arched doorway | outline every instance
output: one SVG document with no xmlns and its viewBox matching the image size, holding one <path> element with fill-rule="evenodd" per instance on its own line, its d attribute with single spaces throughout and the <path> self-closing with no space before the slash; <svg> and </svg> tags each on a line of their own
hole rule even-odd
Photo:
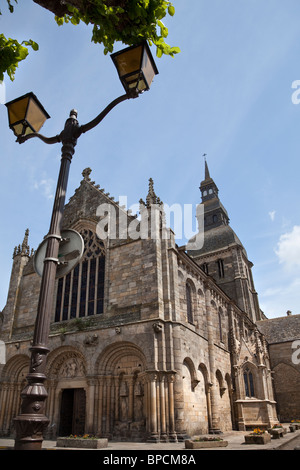
<svg viewBox="0 0 300 470">
<path fill-rule="evenodd" d="M 48 396 L 46 414 L 50 421 L 45 437 L 51 439 L 60 436 L 65 437 L 72 434 L 81 435 L 86 433 L 88 428 L 87 418 L 88 414 L 88 409 L 91 405 L 88 400 L 88 392 L 89 388 L 86 377 L 87 373 L 87 368 L 86 361 L 82 353 L 78 350 L 71 346 L 65 346 L 51 352 L 48 358 L 47 385 Z"/>
</svg>

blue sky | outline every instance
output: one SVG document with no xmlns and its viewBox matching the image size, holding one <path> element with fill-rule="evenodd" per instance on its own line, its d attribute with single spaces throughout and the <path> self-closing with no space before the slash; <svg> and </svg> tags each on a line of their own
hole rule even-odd
<svg viewBox="0 0 300 470">
<path fill-rule="evenodd" d="M 287 309 L 299 314 L 300 266 L 300 225 L 299 202 L 300 148 L 300 107 L 297 81 L 300 77 L 300 2 L 295 0 L 175 0 L 176 15 L 166 20 L 169 31 L 168 43 L 181 48 L 181 53 L 173 59 L 166 56 L 156 61 L 159 72 L 149 91 L 137 99 L 124 102 L 112 111 L 99 126 L 79 139 L 71 167 L 67 200 L 79 185 L 84 167 L 92 167 L 92 179 L 118 200 L 120 196 L 127 196 L 129 207 L 147 195 L 149 177 L 154 179 L 156 193 L 166 204 L 198 204 L 200 200 L 199 185 L 204 176 L 204 164 L 202 155 L 206 153 L 210 172 L 218 187 L 220 199 L 229 213 L 231 225 L 244 245 L 253 264 L 253 276 L 262 309 L 269 318 L 286 315 Z M 31 51 L 26 61 L 20 64 L 13 83 L 6 77 L 0 93 L 1 150 L 0 197 L 0 309 L 5 307 L 14 247 L 22 242 L 26 228 L 30 229 L 29 245 L 36 249 L 48 230 L 60 160 L 60 144 L 47 145 L 35 138 L 19 146 L 8 126 L 6 108 L 3 103 L 33 90 L 51 116 L 41 131 L 46 137 L 60 133 L 71 109 L 77 108 L 80 125 L 95 117 L 111 100 L 124 93 L 109 55 L 104 57 L 102 46 L 90 43 L 91 29 L 85 25 L 57 27 L 52 14 L 29 0 L 21 0 L 11 15 L 2 1 L 1 32 L 19 40 L 32 38 L 41 46 L 38 52 Z"/>
</svg>

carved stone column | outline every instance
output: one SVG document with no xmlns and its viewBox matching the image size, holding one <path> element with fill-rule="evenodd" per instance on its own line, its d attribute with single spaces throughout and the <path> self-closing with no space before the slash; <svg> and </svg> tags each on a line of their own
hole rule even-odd
<svg viewBox="0 0 300 470">
<path fill-rule="evenodd" d="M 172 374 L 168 376 L 168 390 L 169 412 L 169 441 L 172 442 L 177 442 L 177 436 L 175 428 L 175 407 L 174 394 L 174 390 L 175 374 L 172 373 Z"/>
<path fill-rule="evenodd" d="M 10 383 L 9 386 L 9 393 L 7 403 L 6 413 L 7 417 L 6 428 L 6 434 L 9 434 L 11 429 L 11 424 L 13 408 L 14 397 L 15 389 L 15 384 Z"/>
<path fill-rule="evenodd" d="M 159 438 L 157 428 L 157 409 L 156 390 L 157 372 L 150 372 L 148 379 L 148 402 L 149 406 L 148 407 L 150 414 L 148 418 L 149 420 L 149 431 L 148 442 L 158 442 Z"/>
<path fill-rule="evenodd" d="M 102 422 L 103 418 L 103 384 L 104 380 L 102 377 L 98 379 L 99 388 L 98 386 L 99 391 L 98 396 L 98 417 L 97 430 L 97 434 L 100 436 L 102 436 L 103 430 L 103 426 Z"/>
<path fill-rule="evenodd" d="M 119 419 L 119 404 L 120 400 L 119 395 L 119 378 L 117 375 L 114 379 L 115 398 L 115 402 L 114 417 L 115 422 L 117 422 Z"/>
<path fill-rule="evenodd" d="M 93 434 L 95 425 L 94 421 L 95 409 L 95 379 L 89 379 L 88 382 L 88 389 L 87 398 L 88 396 L 87 405 L 87 418 L 86 422 L 87 426 L 87 432 Z"/>
<path fill-rule="evenodd" d="M 128 380 L 129 384 L 129 399 L 128 416 L 128 421 L 131 422 L 133 421 L 133 409 L 134 391 L 134 380 L 133 376 L 128 378 L 130 379 Z"/>
<path fill-rule="evenodd" d="M 166 382 L 166 378 L 163 374 L 159 383 L 159 387 L 160 387 L 159 391 L 160 395 L 160 430 L 161 428 L 160 439 L 161 441 L 165 442 L 167 441 L 166 422 L 166 401 L 165 392 Z"/>
<path fill-rule="evenodd" d="M 5 421 L 5 417 L 7 398 L 9 388 L 9 384 L 7 382 L 3 382 L 2 387 L 0 398 L 1 398 L 1 402 L 0 402 L 2 406 L 1 405 L 0 416 L 0 429 L 4 432 Z"/>
<path fill-rule="evenodd" d="M 4 421 L 6 408 L 7 396 L 8 391 L 9 387 L 7 382 L 3 382 L 5 383 L 2 383 L 2 388 L 0 396 L 1 401 L 0 402 L 2 406 L 1 405 L 0 418 L 0 430 L 4 431 Z"/>
<path fill-rule="evenodd" d="M 105 432 L 107 437 L 110 433 L 110 427 L 111 399 L 111 391 L 112 379 L 113 378 L 109 377 L 106 380 L 106 423 Z"/>
</svg>

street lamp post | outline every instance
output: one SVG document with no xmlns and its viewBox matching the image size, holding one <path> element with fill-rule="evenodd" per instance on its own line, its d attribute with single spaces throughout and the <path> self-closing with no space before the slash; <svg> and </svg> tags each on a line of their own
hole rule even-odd
<svg viewBox="0 0 300 470">
<path fill-rule="evenodd" d="M 70 166 L 77 140 L 81 135 L 97 126 L 108 113 L 118 104 L 130 98 L 135 98 L 144 91 L 148 90 L 154 77 L 158 72 L 147 44 L 143 44 L 127 48 L 111 56 L 113 60 L 126 93 L 113 101 L 94 119 L 81 127 L 77 120 L 77 110 L 72 110 L 63 130 L 59 135 L 48 138 L 38 133 L 46 119 L 50 117 L 33 93 L 29 93 L 6 104 L 8 110 L 9 124 L 17 138 L 17 142 L 22 143 L 33 137 L 37 137 L 47 144 L 62 143 L 61 162 L 49 231 L 47 241 L 37 314 L 31 351 L 31 360 L 26 385 L 21 394 L 21 412 L 15 419 L 16 436 L 15 445 L 15 450 L 38 450 L 42 448 L 43 434 L 48 425 L 49 421 L 45 414 L 45 402 L 48 395 L 45 387 L 47 355 L 49 351 L 48 340 L 51 318 L 59 249 L 61 241 L 61 225 L 63 214 Z"/>
</svg>

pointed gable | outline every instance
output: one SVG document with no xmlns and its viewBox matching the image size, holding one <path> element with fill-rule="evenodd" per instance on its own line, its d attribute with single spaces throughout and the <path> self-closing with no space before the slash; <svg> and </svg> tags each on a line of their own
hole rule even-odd
<svg viewBox="0 0 300 470">
<path fill-rule="evenodd" d="M 110 196 L 110 192 L 105 192 L 105 189 L 100 187 L 100 185 L 91 180 L 90 175 L 92 171 L 90 168 L 86 168 L 82 173 L 83 178 L 80 183 L 80 186 L 76 189 L 74 194 L 66 205 L 64 210 L 63 223 L 63 228 L 68 228 L 76 225 L 81 221 L 96 226 L 100 218 L 97 214 L 97 210 L 101 204 L 112 205 L 116 212 L 117 217 L 120 211 L 130 219 L 134 218 L 126 211 L 124 207 L 120 206 L 118 202 L 114 200 L 114 197 Z"/>
</svg>

